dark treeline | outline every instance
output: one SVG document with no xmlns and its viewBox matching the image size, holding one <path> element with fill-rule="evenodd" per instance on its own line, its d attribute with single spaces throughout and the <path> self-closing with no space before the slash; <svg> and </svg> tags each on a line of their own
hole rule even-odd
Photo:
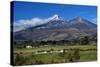
<svg viewBox="0 0 100 67">
<path fill-rule="evenodd" d="M 27 40 L 29 41 L 25 40 L 26 41 L 22 40 L 20 40 L 16 41 L 18 40 L 14 41 L 13 45 L 14 43 L 14 48 L 25 48 L 27 46 L 38 47 L 42 46 L 55 45 L 87 45 L 95 43 L 96 44 L 97 43 L 97 39 L 96 38 L 92 39 L 94 38 L 90 39 L 88 38 L 90 37 L 85 36 L 85 37 L 80 38 L 82 39 L 76 39 L 64 40 L 54 41 L 50 40 L 46 41 L 39 41 Z"/>
</svg>

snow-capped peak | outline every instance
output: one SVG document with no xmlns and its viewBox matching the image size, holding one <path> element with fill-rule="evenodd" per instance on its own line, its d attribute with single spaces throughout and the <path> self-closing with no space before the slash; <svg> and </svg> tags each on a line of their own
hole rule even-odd
<svg viewBox="0 0 100 67">
<path fill-rule="evenodd" d="M 52 20 L 61 20 L 60 16 L 56 14 L 51 17 L 49 18 Z"/>
<path fill-rule="evenodd" d="M 55 14 L 53 17 L 53 19 L 58 20 L 60 19 L 59 15 Z"/>
</svg>

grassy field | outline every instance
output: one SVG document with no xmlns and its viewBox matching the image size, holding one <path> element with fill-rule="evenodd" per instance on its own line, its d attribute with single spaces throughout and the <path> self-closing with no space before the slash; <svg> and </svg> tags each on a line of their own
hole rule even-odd
<svg viewBox="0 0 100 67">
<path fill-rule="evenodd" d="M 66 46 L 68 45 L 65 45 L 61 46 L 47 46 L 36 48 L 25 48 L 17 49 L 19 48 L 14 49 L 14 65 L 27 65 L 34 64 L 32 65 L 39 64 L 49 64 L 58 63 L 62 63 L 77 62 L 92 61 L 96 61 L 97 59 L 97 46 L 95 45 L 70 45 Z M 46 51 L 50 50 L 53 49 L 53 51 L 57 51 L 59 50 L 66 49 L 66 51 L 61 53 L 59 52 L 60 53 L 55 52 L 51 53 L 39 54 L 35 54 L 35 52 L 42 51 Z"/>
</svg>

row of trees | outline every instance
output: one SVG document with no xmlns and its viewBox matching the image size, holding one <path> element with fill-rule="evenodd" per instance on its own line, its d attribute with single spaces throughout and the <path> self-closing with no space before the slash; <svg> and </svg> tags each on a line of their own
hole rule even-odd
<svg viewBox="0 0 100 67">
<path fill-rule="evenodd" d="M 48 45 L 78 45 L 76 44 L 82 45 L 86 45 L 91 44 L 91 41 L 95 43 L 98 41 L 96 39 L 92 40 L 88 38 L 90 37 L 86 36 L 84 37 L 83 37 L 79 39 L 72 39 L 66 40 L 54 41 L 50 40 L 46 41 L 31 41 L 33 40 L 25 41 L 14 41 L 14 47 L 20 48 L 24 48 L 28 45 L 35 47 L 43 46 Z"/>
</svg>

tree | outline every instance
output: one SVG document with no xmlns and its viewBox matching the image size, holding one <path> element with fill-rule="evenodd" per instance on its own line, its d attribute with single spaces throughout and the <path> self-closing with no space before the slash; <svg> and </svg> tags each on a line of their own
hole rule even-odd
<svg viewBox="0 0 100 67">
<path fill-rule="evenodd" d="M 79 49 L 75 49 L 74 53 L 73 54 L 73 60 L 76 62 L 78 62 L 80 58 Z"/>
<path fill-rule="evenodd" d="M 84 36 L 81 40 L 81 44 L 85 45 L 89 44 L 89 37 L 88 36 Z"/>
<path fill-rule="evenodd" d="M 73 58 L 71 53 L 69 53 L 67 58 L 69 59 L 69 62 L 73 62 Z M 66 60 L 67 60 L 67 59 L 66 58 Z"/>
</svg>

